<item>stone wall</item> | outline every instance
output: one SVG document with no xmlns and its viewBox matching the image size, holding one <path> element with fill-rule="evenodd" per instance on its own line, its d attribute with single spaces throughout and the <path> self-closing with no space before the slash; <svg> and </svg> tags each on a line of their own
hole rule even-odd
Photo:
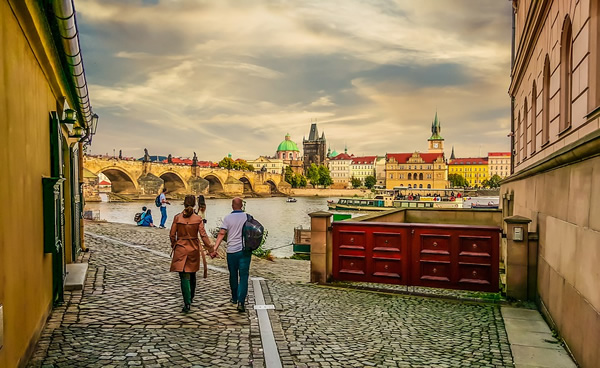
<svg viewBox="0 0 600 368">
<path fill-rule="evenodd" d="M 514 192 L 513 207 L 513 214 L 527 217 L 533 220 L 528 231 L 539 232 L 538 267 L 538 280 L 537 284 L 540 308 L 555 325 L 580 364 L 585 367 L 600 366 L 600 350 L 598 346 L 600 337 L 600 156 L 505 184 L 501 188 L 501 194 Z"/>
</svg>

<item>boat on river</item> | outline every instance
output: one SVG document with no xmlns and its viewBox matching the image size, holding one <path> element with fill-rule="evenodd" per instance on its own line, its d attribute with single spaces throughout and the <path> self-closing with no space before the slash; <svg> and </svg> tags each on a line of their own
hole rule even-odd
<svg viewBox="0 0 600 368">
<path fill-rule="evenodd" d="M 328 202 L 328 208 L 331 210 L 348 210 L 371 211 L 382 211 L 394 208 L 463 208 L 463 202 L 464 192 L 459 189 L 429 189 L 402 187 L 395 187 L 392 189 L 378 189 L 368 197 L 340 198 L 337 203 Z"/>
<path fill-rule="evenodd" d="M 287 203 L 293 203 L 297 202 L 297 199 L 290 197 L 289 196 L 286 200 Z"/>
</svg>

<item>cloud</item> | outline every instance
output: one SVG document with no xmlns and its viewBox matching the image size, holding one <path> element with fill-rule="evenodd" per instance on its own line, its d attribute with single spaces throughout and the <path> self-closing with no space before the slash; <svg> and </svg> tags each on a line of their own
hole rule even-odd
<svg viewBox="0 0 600 368">
<path fill-rule="evenodd" d="M 369 154 L 404 151 L 425 150 L 431 121 L 437 109 L 442 121 L 447 150 L 454 144 L 458 155 L 478 154 L 480 144 L 490 151 L 508 150 L 509 100 L 506 93 L 510 70 L 510 3 L 493 0 L 360 1 L 354 0 L 288 2 L 272 0 L 245 2 L 234 1 L 78 0 L 76 4 L 84 58 L 93 107 L 101 117 L 98 136 L 94 138 L 94 150 L 110 152 L 114 148 L 147 147 L 152 153 L 188 156 L 195 150 L 202 159 L 218 160 L 228 153 L 250 159 L 272 153 L 288 131 L 297 143 L 308 133 L 311 119 L 316 119 L 331 145 L 340 148 L 347 142 L 350 152 Z M 136 152 L 123 152 L 129 156 L 141 156 L 143 148 Z M 139 144 L 131 145 L 132 135 Z"/>
</svg>

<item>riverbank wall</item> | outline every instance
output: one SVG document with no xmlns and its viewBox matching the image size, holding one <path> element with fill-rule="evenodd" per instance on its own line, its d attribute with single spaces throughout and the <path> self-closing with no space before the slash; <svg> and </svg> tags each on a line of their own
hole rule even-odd
<svg viewBox="0 0 600 368">
<path fill-rule="evenodd" d="M 301 197 L 312 197 L 316 196 L 319 197 L 352 197 L 357 196 L 361 197 L 367 195 L 371 191 L 367 189 L 338 189 L 306 188 L 293 188 L 292 191 L 292 196 Z"/>
</svg>

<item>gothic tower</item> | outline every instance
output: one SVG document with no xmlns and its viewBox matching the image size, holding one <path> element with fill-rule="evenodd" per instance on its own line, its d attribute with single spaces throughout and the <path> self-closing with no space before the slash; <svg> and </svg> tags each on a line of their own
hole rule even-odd
<svg viewBox="0 0 600 368">
<path fill-rule="evenodd" d="M 432 123 L 431 128 L 432 134 L 428 141 L 428 153 L 444 153 L 444 145 L 443 147 L 444 140 L 441 135 L 441 125 L 438 119 L 437 110 L 435 116 L 435 117 Z"/>
</svg>

